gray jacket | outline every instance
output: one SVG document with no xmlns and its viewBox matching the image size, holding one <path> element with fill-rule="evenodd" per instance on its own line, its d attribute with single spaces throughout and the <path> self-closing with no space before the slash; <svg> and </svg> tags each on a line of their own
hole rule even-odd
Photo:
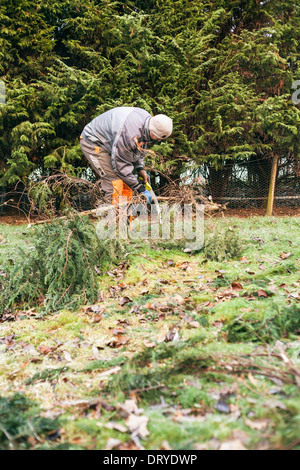
<svg viewBox="0 0 300 470">
<path fill-rule="evenodd" d="M 82 135 L 83 139 L 92 145 L 99 146 L 103 148 L 110 153 L 112 166 L 114 171 L 131 189 L 144 190 L 144 187 L 138 179 L 133 173 L 134 169 L 138 170 L 143 169 L 144 161 L 143 154 L 139 148 L 146 145 L 150 141 L 149 128 L 149 122 L 151 115 L 146 111 L 140 108 L 134 107 L 117 107 L 106 112 L 98 116 L 85 126 Z"/>
</svg>

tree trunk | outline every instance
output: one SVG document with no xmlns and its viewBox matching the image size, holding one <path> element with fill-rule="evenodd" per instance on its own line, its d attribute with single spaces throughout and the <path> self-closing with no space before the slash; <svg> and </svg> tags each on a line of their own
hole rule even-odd
<svg viewBox="0 0 300 470">
<path fill-rule="evenodd" d="M 278 156 L 274 156 L 272 162 L 271 174 L 270 179 L 269 189 L 267 207 L 265 216 L 271 216 L 273 212 L 274 201 L 275 191 L 275 187 L 277 174 L 278 164 Z"/>
<path fill-rule="evenodd" d="M 214 202 L 219 203 L 221 202 L 222 197 L 224 197 L 227 184 L 232 172 L 233 164 L 232 162 L 225 162 L 222 168 L 216 169 L 210 165 L 209 169 L 208 184 L 211 195 Z"/>
<path fill-rule="evenodd" d="M 255 204 L 257 207 L 266 208 L 267 204 L 268 188 L 270 180 L 271 171 L 272 163 L 269 158 L 265 158 L 262 156 L 256 156 L 251 158 L 248 167 L 248 172 L 249 178 L 250 188 L 248 196 L 254 198 Z"/>
</svg>

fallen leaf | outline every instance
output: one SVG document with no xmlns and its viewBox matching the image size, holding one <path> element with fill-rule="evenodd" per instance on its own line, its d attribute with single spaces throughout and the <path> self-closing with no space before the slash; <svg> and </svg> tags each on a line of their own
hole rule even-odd
<svg viewBox="0 0 300 470">
<path fill-rule="evenodd" d="M 131 339 L 127 336 L 120 334 L 117 335 L 106 342 L 106 345 L 113 348 L 117 348 L 128 343 L 130 340 Z"/>
<path fill-rule="evenodd" d="M 184 262 L 183 262 L 180 264 L 180 268 L 185 271 L 189 266 L 190 263 L 186 261 Z"/>
<path fill-rule="evenodd" d="M 128 303 L 132 302 L 132 300 L 128 297 L 122 297 L 118 299 L 118 304 L 122 306 Z"/>
<path fill-rule="evenodd" d="M 0 344 L 4 344 L 3 343 L 8 346 L 14 345 L 17 342 L 13 339 L 17 336 L 15 334 L 11 334 L 13 335 L 10 335 L 0 338 Z"/>
<path fill-rule="evenodd" d="M 287 252 L 283 252 L 280 254 L 280 258 L 283 260 L 289 258 L 292 254 L 291 252 L 285 253 Z"/>
<path fill-rule="evenodd" d="M 128 431 L 128 428 L 122 424 L 113 422 L 110 422 L 105 424 L 105 428 L 112 429 L 116 430 L 120 432 L 125 433 Z"/>
<path fill-rule="evenodd" d="M 145 305 L 145 308 L 152 310 L 156 310 L 155 309 L 154 305 L 149 302 L 148 301 Z"/>
<path fill-rule="evenodd" d="M 88 313 L 92 312 L 98 314 L 103 313 L 105 309 L 103 306 L 100 306 L 95 304 L 95 305 L 84 306 L 82 309 L 84 313 Z"/>
<path fill-rule="evenodd" d="M 202 304 L 200 304 L 206 307 L 209 308 L 215 307 L 216 303 L 215 303 L 208 301 L 206 302 L 205 302 Z"/>
<path fill-rule="evenodd" d="M 66 361 L 69 362 L 73 361 L 72 360 L 72 358 L 69 352 L 67 351 L 63 351 L 64 356 Z"/>
<path fill-rule="evenodd" d="M 105 450 L 111 450 L 115 448 L 121 444 L 122 444 L 122 441 L 118 439 L 113 438 L 109 438 L 105 447 Z"/>
<path fill-rule="evenodd" d="M 116 336 L 121 335 L 119 334 L 124 334 L 126 333 L 126 329 L 124 328 L 115 328 L 112 330 L 112 334 Z"/>
<path fill-rule="evenodd" d="M 130 414 L 128 418 L 126 419 L 126 423 L 130 431 L 132 436 L 138 436 L 142 438 L 145 438 L 149 433 L 147 426 L 149 418 L 145 416 L 138 416 L 134 414 Z"/>
<path fill-rule="evenodd" d="M 179 305 L 183 305 L 185 302 L 184 298 L 181 295 L 177 294 L 176 294 L 173 299 L 173 301 Z"/>
<path fill-rule="evenodd" d="M 41 353 L 47 355 L 53 352 L 59 347 L 62 345 L 61 344 L 54 346 L 50 346 L 40 345 L 40 347 L 39 348 Z"/>
<path fill-rule="evenodd" d="M 191 326 L 195 328 L 199 328 L 200 327 L 200 323 L 197 321 L 193 319 L 193 318 L 186 314 L 182 317 L 184 321 L 185 321 Z"/>
<path fill-rule="evenodd" d="M 268 294 L 266 293 L 267 292 L 261 289 L 260 288 L 257 292 L 258 297 L 268 297 Z"/>
<path fill-rule="evenodd" d="M 246 418 L 245 420 L 245 424 L 251 428 L 259 431 L 267 429 L 267 428 L 269 424 L 269 420 L 251 420 Z"/>
<path fill-rule="evenodd" d="M 95 315 L 93 319 L 93 323 L 98 323 L 103 319 L 102 315 Z"/>
<path fill-rule="evenodd" d="M 140 415 L 144 412 L 144 409 L 138 407 L 135 400 L 131 399 L 127 399 L 129 400 L 125 400 L 125 402 L 121 404 L 119 403 L 117 404 L 117 408 L 121 416 L 121 417 L 128 418 L 131 414 Z"/>
<path fill-rule="evenodd" d="M 128 287 L 126 283 L 124 282 L 120 282 L 119 285 L 122 289 L 124 289 Z"/>
<path fill-rule="evenodd" d="M 230 440 L 223 442 L 219 448 L 219 450 L 247 450 L 246 448 L 241 441 L 237 439 L 232 439 L 234 440 Z"/>
<path fill-rule="evenodd" d="M 243 288 L 243 286 L 237 281 L 233 281 L 231 285 L 234 290 L 242 290 Z"/>
<path fill-rule="evenodd" d="M 252 271 L 251 272 L 250 268 L 248 268 L 245 270 L 248 274 L 253 275 L 256 273 Z"/>
</svg>

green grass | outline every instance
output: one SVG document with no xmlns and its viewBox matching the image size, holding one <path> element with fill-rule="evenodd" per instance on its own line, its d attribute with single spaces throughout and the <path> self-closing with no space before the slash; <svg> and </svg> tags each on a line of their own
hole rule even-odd
<svg viewBox="0 0 300 470">
<path fill-rule="evenodd" d="M 71 312 L 65 309 L 42 317 L 13 309 L 10 320 L 0 324 L 0 387 L 2 399 L 8 399 L 18 392 L 27 400 L 28 412 L 35 416 L 42 411 L 58 431 L 55 439 L 49 439 L 42 428 L 37 428 L 37 440 L 27 426 L 21 440 L 14 444 L 2 433 L 0 442 L 3 449 L 16 445 L 23 448 L 80 449 L 105 449 L 109 438 L 121 440 L 120 449 L 132 446 L 131 434 L 118 425 L 127 427 L 126 415 L 120 411 L 120 405 L 130 399 L 135 399 L 141 415 L 148 418 L 147 428 L 150 433 L 139 441 L 145 449 L 159 449 L 167 444 L 171 449 L 217 448 L 229 441 L 238 442 L 248 449 L 266 448 L 270 449 L 299 448 L 299 379 L 292 367 L 300 369 L 299 323 L 300 259 L 299 218 L 266 218 L 254 217 L 250 219 L 223 219 L 206 222 L 206 238 L 214 230 L 229 230 L 243 241 L 243 250 L 238 257 L 229 254 L 226 260 L 214 261 L 201 251 L 191 255 L 184 252 L 184 244 L 160 241 L 133 242 L 126 257 L 129 268 L 119 267 L 115 274 L 105 273 L 99 279 L 101 318 L 92 310 L 81 309 Z M 0 268 L 4 260 L 13 256 L 16 246 L 30 244 L 30 228 L 0 226 L 0 233 L 6 240 L 0 244 Z M 170 328 L 176 329 L 178 335 L 175 341 L 165 339 Z M 13 425 L 15 413 L 7 413 L 7 426 Z M 119 298 L 128 296 L 131 302 L 120 305 Z"/>
</svg>

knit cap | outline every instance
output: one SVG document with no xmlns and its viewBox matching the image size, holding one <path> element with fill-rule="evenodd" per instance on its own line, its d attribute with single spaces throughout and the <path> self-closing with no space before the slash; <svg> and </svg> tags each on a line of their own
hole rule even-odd
<svg viewBox="0 0 300 470">
<path fill-rule="evenodd" d="M 171 120 L 168 116 L 162 114 L 158 114 L 150 119 L 149 126 L 149 130 L 159 139 L 164 139 L 168 137 L 172 134 L 173 126 L 172 118 Z"/>
</svg>

